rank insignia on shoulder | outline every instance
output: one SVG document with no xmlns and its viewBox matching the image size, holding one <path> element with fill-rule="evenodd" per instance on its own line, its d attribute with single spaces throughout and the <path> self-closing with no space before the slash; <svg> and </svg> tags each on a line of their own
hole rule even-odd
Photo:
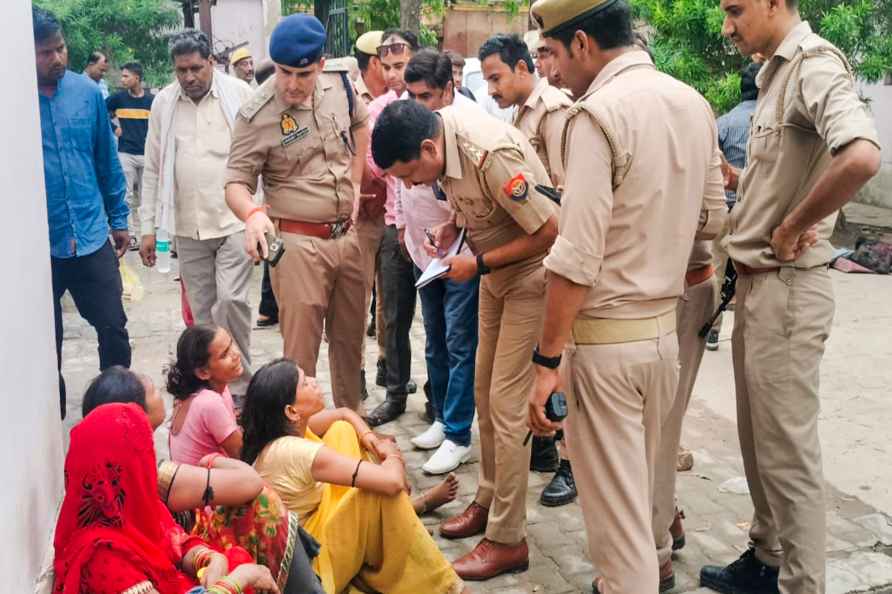
<svg viewBox="0 0 892 594">
<path fill-rule="evenodd" d="M 528 183 L 522 173 L 519 173 L 503 185 L 503 190 L 507 197 L 517 202 L 522 202 L 526 200 L 528 195 Z"/>
<path fill-rule="evenodd" d="M 298 126 L 296 121 L 293 116 L 287 113 L 283 113 L 281 117 L 280 125 L 281 131 L 283 136 L 287 136 L 293 134 L 298 130 Z"/>
</svg>

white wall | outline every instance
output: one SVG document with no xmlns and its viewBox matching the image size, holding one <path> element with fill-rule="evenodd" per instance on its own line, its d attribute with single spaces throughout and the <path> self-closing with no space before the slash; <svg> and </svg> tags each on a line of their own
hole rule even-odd
<svg viewBox="0 0 892 594">
<path fill-rule="evenodd" d="M 883 149 L 883 161 L 892 165 L 892 84 L 886 84 L 882 81 L 878 83 L 867 85 L 862 85 L 861 92 L 870 102 L 870 109 L 874 117 Z"/>
<path fill-rule="evenodd" d="M 0 468 L 4 474 L 0 491 L 0 520 L 5 544 L 0 547 L 0 580 L 3 592 L 32 593 L 51 538 L 63 486 L 63 452 L 56 370 L 49 251 L 33 43 L 30 0 L 6 0 L 0 29 L 0 52 L 5 62 L 3 91 L 0 96 L 0 211 L 3 223 L 0 238 L 2 258 L 2 288 L 0 292 L 0 392 L 3 407 L 0 419 Z"/>
<path fill-rule="evenodd" d="M 248 41 L 252 54 L 256 63 L 268 57 L 268 38 L 280 17 L 280 0 L 217 0 L 216 5 L 212 6 L 212 16 L 215 51 L 219 51 L 223 46 L 232 47 Z"/>
</svg>

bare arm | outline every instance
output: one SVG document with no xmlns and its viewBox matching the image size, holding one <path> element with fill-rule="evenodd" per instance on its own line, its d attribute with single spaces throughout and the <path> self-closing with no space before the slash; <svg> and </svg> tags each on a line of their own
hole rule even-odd
<svg viewBox="0 0 892 594">
<path fill-rule="evenodd" d="M 366 422 L 354 411 L 345 407 L 334 409 L 328 409 L 320 411 L 308 419 L 308 427 L 318 436 L 323 436 L 334 422 L 341 420 L 348 422 L 354 429 L 361 440 L 365 434 L 372 431 Z"/>
<path fill-rule="evenodd" d="M 211 503 L 215 505 L 235 506 L 250 502 L 259 495 L 263 487 L 263 481 L 254 469 L 246 463 L 233 459 L 220 456 L 215 458 L 210 474 L 210 485 L 214 493 Z M 190 510 L 201 506 L 208 478 L 208 469 L 185 464 L 181 464 L 170 487 L 167 507 L 174 512 Z"/>
<path fill-rule="evenodd" d="M 363 123 L 352 130 L 354 142 L 354 152 L 351 164 L 351 177 L 354 187 L 356 198 L 358 200 L 364 172 L 367 154 L 370 142 L 370 131 L 367 123 Z"/>
<path fill-rule="evenodd" d="M 360 464 L 359 460 L 342 455 L 335 451 L 323 446 L 315 457 L 311 470 L 313 478 L 317 481 L 346 486 L 353 486 L 353 476 L 359 464 L 359 469 L 356 475 L 355 487 L 388 496 L 394 496 L 407 489 L 404 465 L 398 455 L 388 456 L 380 465 L 364 460 Z"/>
<path fill-rule="evenodd" d="M 239 459 L 243 445 L 243 435 L 241 429 L 238 429 L 228 436 L 220 445 L 222 448 L 230 458 Z"/>
<path fill-rule="evenodd" d="M 532 235 L 523 235 L 505 244 L 487 252 L 484 257 L 484 263 L 491 268 L 496 269 L 547 251 L 554 242 L 558 234 L 558 221 L 556 215 L 551 215 L 545 223 Z"/>
<path fill-rule="evenodd" d="M 274 226 L 264 210 L 258 210 L 248 186 L 238 182 L 230 182 L 225 189 L 225 198 L 227 204 L 236 217 L 245 222 L 245 250 L 256 261 L 268 255 L 268 248 L 265 237 L 265 233 L 275 234 L 276 230 Z M 258 243 L 261 247 L 259 252 L 257 247 Z"/>
</svg>

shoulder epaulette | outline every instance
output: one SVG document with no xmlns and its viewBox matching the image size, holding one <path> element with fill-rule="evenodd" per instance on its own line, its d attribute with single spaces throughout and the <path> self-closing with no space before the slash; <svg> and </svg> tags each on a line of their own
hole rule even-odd
<svg viewBox="0 0 892 594">
<path fill-rule="evenodd" d="M 489 151 L 485 150 L 466 139 L 458 138 L 458 144 L 462 152 L 474 162 L 478 168 L 483 169 L 485 165 L 488 165 L 488 161 Z"/>
<path fill-rule="evenodd" d="M 568 96 L 561 91 L 555 88 L 549 87 L 546 91 L 542 93 L 541 98 L 548 112 L 567 108 L 571 106 L 573 102 Z"/>
<path fill-rule="evenodd" d="M 275 91 L 274 76 L 265 81 L 258 89 L 256 89 L 250 99 L 243 103 L 239 111 L 240 114 L 250 122 L 256 115 L 275 95 Z"/>
</svg>

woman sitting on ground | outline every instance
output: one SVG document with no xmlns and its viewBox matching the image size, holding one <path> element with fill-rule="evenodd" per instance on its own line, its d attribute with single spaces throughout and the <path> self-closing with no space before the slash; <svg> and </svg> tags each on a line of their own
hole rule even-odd
<svg viewBox="0 0 892 594">
<path fill-rule="evenodd" d="M 202 583 L 212 594 L 224 594 L 249 587 L 278 594 L 279 590 L 267 567 L 249 563 L 229 569 L 236 555 L 225 556 L 213 550 L 200 538 L 186 534 L 175 522 L 157 496 L 157 478 L 151 429 L 145 412 L 135 404 L 106 404 L 96 409 L 71 431 L 71 442 L 65 465 L 65 493 L 55 533 L 54 594 L 184 594 L 197 584 L 196 575 L 203 569 Z"/>
<path fill-rule="evenodd" d="M 262 477 L 276 489 L 288 507 L 298 514 L 305 529 L 320 542 L 322 549 L 313 564 L 328 594 L 344 592 L 354 584 L 364 591 L 376 591 L 391 594 L 438 594 L 463 592 L 463 584 L 419 520 L 407 495 L 409 488 L 400 452 L 394 442 L 380 438 L 352 411 L 324 410 L 322 394 L 314 379 L 307 377 L 292 361 L 280 359 L 265 366 L 256 372 L 249 386 L 241 419 L 245 432 L 243 460 L 254 465 Z"/>
<path fill-rule="evenodd" d="M 309 555 L 315 556 L 319 548 L 298 525 L 297 516 L 286 508 L 275 491 L 268 487 L 253 468 L 242 461 L 211 453 L 199 466 L 162 461 L 158 465 L 158 495 L 180 524 L 218 550 L 224 551 L 235 545 L 241 546 L 259 563 L 268 567 L 280 590 L 285 594 L 317 594 L 323 591 L 310 565 Z M 115 366 L 105 370 L 91 382 L 83 398 L 82 412 L 85 417 L 98 406 L 111 403 L 133 403 L 145 410 L 153 430 L 157 429 L 165 419 L 164 401 L 150 378 L 119 366 Z M 188 512 L 188 521 L 183 520 Z"/>
<path fill-rule="evenodd" d="M 196 465 L 204 457 L 213 453 L 221 453 L 238 459 L 242 445 L 242 433 L 237 423 L 233 400 L 227 385 L 242 375 L 241 352 L 226 329 L 204 325 L 197 325 L 186 329 L 177 341 L 177 359 L 168 369 L 167 390 L 176 400 L 171 424 L 169 446 L 171 459 L 176 462 Z"/>
</svg>

